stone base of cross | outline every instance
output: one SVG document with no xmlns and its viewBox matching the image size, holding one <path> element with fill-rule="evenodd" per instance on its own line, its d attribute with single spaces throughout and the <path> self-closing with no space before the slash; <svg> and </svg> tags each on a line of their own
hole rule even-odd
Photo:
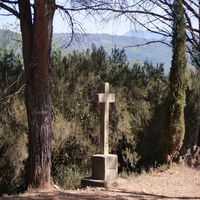
<svg viewBox="0 0 200 200">
<path fill-rule="evenodd" d="M 100 104 L 101 102 L 101 114 L 100 135 L 100 154 L 96 154 L 92 156 L 92 176 L 81 180 L 81 186 L 84 187 L 88 186 L 99 187 L 106 187 L 110 181 L 111 181 L 117 178 L 118 170 L 118 159 L 117 155 L 111 154 L 109 154 L 108 136 L 109 128 L 109 103 L 115 102 L 115 95 L 109 93 L 109 83 L 105 82 L 103 86 L 103 92 L 105 93 L 99 93 L 98 96 L 98 100 Z"/>
</svg>

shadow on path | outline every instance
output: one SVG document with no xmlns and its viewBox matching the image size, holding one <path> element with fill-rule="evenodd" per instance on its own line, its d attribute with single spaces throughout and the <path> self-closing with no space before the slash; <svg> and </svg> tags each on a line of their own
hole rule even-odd
<svg viewBox="0 0 200 200">
<path fill-rule="evenodd" d="M 118 190 L 116 191 L 105 190 L 101 191 L 102 190 L 96 191 L 86 191 L 82 190 L 84 191 L 73 191 L 67 192 L 69 191 L 63 192 L 59 192 L 61 191 L 55 192 L 41 193 L 27 194 L 25 197 L 24 195 L 8 196 L 0 197 L 0 200 L 103 200 L 101 199 L 108 200 L 124 200 L 128 199 L 137 200 L 157 200 L 161 199 L 168 200 L 193 200 L 197 199 L 200 200 L 200 197 L 191 197 L 187 196 L 183 197 L 173 197 L 162 195 L 158 195 L 149 193 L 139 192 L 131 192 Z"/>
</svg>

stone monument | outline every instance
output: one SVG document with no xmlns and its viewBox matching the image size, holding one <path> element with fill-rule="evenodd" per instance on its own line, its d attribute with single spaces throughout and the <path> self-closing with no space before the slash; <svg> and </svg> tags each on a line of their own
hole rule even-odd
<svg viewBox="0 0 200 200">
<path fill-rule="evenodd" d="M 108 131 L 109 133 L 109 103 L 111 103 L 115 102 L 115 95 L 109 93 L 109 83 L 105 82 L 103 86 L 104 86 L 104 93 L 99 93 L 98 96 L 98 100 L 101 105 L 100 104 L 101 110 L 101 114 L 100 135 L 100 154 L 96 154 L 92 156 L 92 176 L 81 180 L 81 183 L 82 187 L 90 186 L 103 187 L 107 186 L 108 182 L 113 180 L 117 178 L 118 168 L 118 160 L 117 155 L 111 154 L 109 154 Z"/>
</svg>

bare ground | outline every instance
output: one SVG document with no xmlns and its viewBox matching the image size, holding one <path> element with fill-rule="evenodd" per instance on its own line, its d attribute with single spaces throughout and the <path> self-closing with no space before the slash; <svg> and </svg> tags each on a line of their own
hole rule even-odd
<svg viewBox="0 0 200 200">
<path fill-rule="evenodd" d="M 99 200 L 103 199 L 108 200 L 148 200 L 157 200 L 161 199 L 168 200 L 181 200 L 183 199 L 188 200 L 192 200 L 196 199 L 200 200 L 200 171 L 190 168 L 183 166 L 175 166 L 168 170 L 153 172 L 149 174 L 144 174 L 140 176 L 136 177 L 130 177 L 126 179 L 119 178 L 113 182 L 106 188 L 90 188 L 74 190 L 55 190 L 39 192 L 26 193 L 18 195 L 0 197 L 1 200 L 41 200 L 45 199 L 50 200 L 65 200 L 63 199 L 72 200 Z"/>
</svg>

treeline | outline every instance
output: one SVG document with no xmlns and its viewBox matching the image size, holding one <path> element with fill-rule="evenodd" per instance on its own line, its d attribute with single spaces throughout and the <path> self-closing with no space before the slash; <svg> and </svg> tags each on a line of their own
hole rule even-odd
<svg viewBox="0 0 200 200">
<path fill-rule="evenodd" d="M 97 99 L 97 93 L 101 91 L 101 84 L 106 81 L 110 83 L 112 92 L 116 94 L 116 103 L 111 105 L 109 138 L 110 152 L 118 154 L 119 162 L 119 171 L 134 172 L 144 168 L 155 167 L 164 162 L 163 157 L 165 149 L 166 114 L 167 116 L 169 86 L 168 77 L 164 72 L 163 63 L 156 66 L 146 62 L 143 64 L 135 63 L 131 65 L 128 63 L 125 51 L 114 48 L 109 56 L 103 47 L 97 48 L 93 45 L 91 50 L 80 52 L 75 51 L 67 55 L 62 55 L 61 51 L 57 50 L 52 52 L 52 102 L 53 108 L 52 112 L 53 122 L 52 149 L 52 173 L 53 181 L 65 188 L 71 188 L 76 186 L 80 183 L 80 179 L 90 173 L 91 164 L 90 161 L 91 155 L 99 152 L 99 142 L 100 118 L 99 107 Z M 25 170 L 27 162 L 27 134 L 28 130 L 27 125 L 26 112 L 24 104 L 24 93 L 23 68 L 20 57 L 12 51 L 0 51 L 0 58 L 0 165 L 0 193 L 12 193 L 22 190 L 25 186 Z M 195 144 L 200 145 L 200 135 L 199 131 L 200 121 L 200 93 L 199 70 L 188 70 L 188 82 L 185 115 L 186 131 L 184 143 L 182 150 L 183 154 L 186 149 Z"/>
</svg>

